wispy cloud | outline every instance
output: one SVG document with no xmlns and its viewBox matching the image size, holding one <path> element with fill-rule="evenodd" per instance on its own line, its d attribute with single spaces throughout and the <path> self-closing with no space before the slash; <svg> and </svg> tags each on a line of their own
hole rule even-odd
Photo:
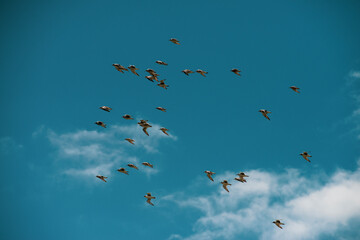
<svg viewBox="0 0 360 240">
<path fill-rule="evenodd" d="M 18 150 L 24 147 L 22 146 L 24 145 L 19 144 L 11 137 L 7 137 L 9 136 L 0 138 L 0 153 L 5 154 L 9 154 Z"/>
<path fill-rule="evenodd" d="M 251 178 L 244 184 L 232 181 L 234 174 L 226 173 L 217 177 L 213 184 L 217 190 L 207 195 L 195 196 L 187 196 L 182 193 L 174 193 L 163 198 L 163 200 L 175 202 L 180 208 L 191 208 L 199 210 L 203 215 L 194 222 L 192 235 L 183 237 L 177 234 L 170 235 L 169 239 L 197 240 L 226 239 L 237 239 L 244 234 L 252 234 L 258 239 L 290 239 L 294 240 L 307 239 L 317 239 L 324 234 L 334 234 L 341 228 L 345 228 L 352 219 L 360 219 L 360 168 L 353 172 L 339 170 L 331 176 L 314 176 L 306 177 L 297 170 L 291 169 L 279 174 L 258 170 L 246 171 Z M 233 185 L 229 187 L 230 193 L 223 190 L 219 181 L 227 178 Z M 283 230 L 279 229 L 271 222 L 276 219 L 282 219 L 286 224 Z M 208 181 L 204 175 L 204 185 Z"/>
<path fill-rule="evenodd" d="M 151 154 L 160 152 L 160 142 L 168 140 L 176 140 L 176 136 L 168 136 L 164 134 L 159 130 L 160 126 L 152 123 L 153 129 L 149 130 L 150 137 L 143 133 L 141 128 L 136 125 L 124 126 L 113 125 L 105 129 L 99 127 L 97 130 L 79 130 L 72 132 L 59 134 L 50 129 L 46 130 L 42 127 L 34 133 L 35 138 L 40 134 L 45 132 L 46 136 L 50 142 L 56 149 L 56 156 L 63 164 L 62 173 L 78 177 L 88 178 L 98 174 L 109 176 L 113 174 L 115 169 L 128 163 L 132 163 L 140 167 L 145 174 L 149 176 L 158 172 L 159 170 L 141 166 L 141 162 L 138 156 L 134 155 L 134 149 L 141 150 Z M 129 137 L 135 139 L 135 146 L 124 140 L 124 139 Z"/>
</svg>

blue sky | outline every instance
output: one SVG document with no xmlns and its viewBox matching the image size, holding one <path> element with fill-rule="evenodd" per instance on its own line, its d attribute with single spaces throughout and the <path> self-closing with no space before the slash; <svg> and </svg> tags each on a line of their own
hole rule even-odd
<svg viewBox="0 0 360 240">
<path fill-rule="evenodd" d="M 2 33 L 0 75 L 2 82 L 0 101 L 3 112 L 0 122 L 1 197 L 0 238 L 5 239 L 138 239 L 146 237 L 153 239 L 353 239 L 360 235 L 360 203 L 353 199 L 360 199 L 360 14 L 360 3 L 356 1 L 135 1 L 31 1 L 1 2 L 0 27 Z M 144 78 L 147 68 L 154 68 L 170 86 L 166 91 Z M 148 119 L 153 126 L 148 138 L 134 122 L 121 119 L 123 114 L 131 114 L 137 119 Z M 146 161 L 154 164 L 154 169 L 130 170 L 129 177 L 115 171 L 129 163 L 139 164 Z M 112 63 L 138 66 L 140 78 L 129 72 L 122 74 L 113 68 Z M 246 171 L 250 176 L 246 184 L 235 183 L 233 178 L 238 171 Z M 186 68 L 194 71 L 199 68 L 209 72 L 206 78 L 196 73 L 186 76 L 181 71 Z M 146 204 L 144 196 L 149 191 L 155 196 L 155 207 Z M 228 194 L 221 187 L 220 181 L 226 179 L 233 183 Z M 283 230 L 277 229 L 271 222 L 280 217 L 286 224 Z M 313 156 L 310 165 L 298 155 L 307 150 Z M 207 179 L 204 170 L 216 171 L 214 184 Z M 259 108 L 272 111 L 269 122 L 259 113 Z M 109 181 L 105 183 L 95 178 L 97 174 L 107 175 Z M 104 129 L 95 125 L 94 121 L 104 121 L 109 127 Z M 159 131 L 160 126 L 170 129 L 170 138 Z M 230 72 L 233 67 L 242 70 L 241 78 Z M 124 141 L 128 136 L 136 139 L 135 147 Z M 110 113 L 97 109 L 104 105 L 114 108 Z M 293 85 L 300 87 L 300 95 L 288 88 Z M 156 65 L 155 60 L 164 60 L 169 66 Z M 173 36 L 182 44 L 176 45 L 168 41 Z M 168 108 L 166 113 L 156 110 L 158 106 Z"/>
</svg>

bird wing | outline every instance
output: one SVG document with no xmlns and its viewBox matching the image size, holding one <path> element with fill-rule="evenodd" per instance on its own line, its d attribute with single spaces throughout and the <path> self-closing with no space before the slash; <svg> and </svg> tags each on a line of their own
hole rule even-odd
<svg viewBox="0 0 360 240">
<path fill-rule="evenodd" d="M 147 127 L 143 127 L 143 130 L 146 135 L 149 136 L 149 135 L 147 131 Z"/>
<path fill-rule="evenodd" d="M 151 198 L 148 198 L 146 202 L 153 206 L 155 205 L 151 202 Z"/>
<path fill-rule="evenodd" d="M 223 184 L 223 188 L 228 192 L 229 192 L 228 188 L 226 187 L 228 186 Z"/>
<path fill-rule="evenodd" d="M 208 178 L 212 181 L 214 181 L 210 173 L 207 173 Z"/>
</svg>

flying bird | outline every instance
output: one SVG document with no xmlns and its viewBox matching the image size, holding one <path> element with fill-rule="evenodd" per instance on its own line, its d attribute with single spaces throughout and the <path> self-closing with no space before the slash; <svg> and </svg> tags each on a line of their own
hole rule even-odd
<svg viewBox="0 0 360 240">
<path fill-rule="evenodd" d="M 166 89 L 170 86 L 168 85 L 167 85 L 164 83 L 165 79 L 164 80 L 160 80 L 160 83 L 158 84 L 157 85 L 165 89 Z"/>
<path fill-rule="evenodd" d="M 136 65 L 131 65 L 127 68 L 129 68 L 131 72 L 138 76 L 140 75 L 136 72 L 136 70 L 140 70 L 134 66 Z"/>
<path fill-rule="evenodd" d="M 259 112 L 261 112 L 263 116 L 269 120 L 270 120 L 270 119 L 267 114 L 271 113 L 271 112 L 264 109 L 260 109 Z"/>
<path fill-rule="evenodd" d="M 167 66 L 168 64 L 162 61 L 158 60 L 155 62 L 160 65 L 164 65 Z"/>
<path fill-rule="evenodd" d="M 127 173 L 129 172 L 124 169 L 126 168 L 124 168 L 117 169 L 118 172 L 123 173 L 127 175 L 130 175 Z"/>
<path fill-rule="evenodd" d="M 100 126 L 106 128 L 106 124 L 101 121 L 97 121 L 96 123 L 95 121 L 95 124 Z"/>
<path fill-rule="evenodd" d="M 173 42 L 175 44 L 180 45 L 179 41 L 177 39 L 173 38 L 172 37 L 169 41 Z"/>
<path fill-rule="evenodd" d="M 150 201 L 153 199 L 154 199 L 156 198 L 152 196 L 151 193 L 147 193 L 144 197 L 148 199 L 147 200 L 146 202 L 153 206 L 155 205 Z"/>
<path fill-rule="evenodd" d="M 241 172 L 237 174 L 239 177 L 240 178 L 235 178 L 235 180 L 242 182 L 242 183 L 247 182 L 245 178 L 244 180 L 245 177 L 249 177 L 249 176 L 242 172 Z"/>
<path fill-rule="evenodd" d="M 134 140 L 130 138 L 126 138 L 125 140 L 134 145 L 135 140 Z"/>
<path fill-rule="evenodd" d="M 207 77 L 204 75 L 209 73 L 200 69 L 199 69 L 195 71 L 200 74 L 205 77 Z"/>
<path fill-rule="evenodd" d="M 281 229 L 284 229 L 280 226 L 282 225 L 286 225 L 279 220 L 276 220 L 272 222 L 274 223 L 274 224 Z"/>
<path fill-rule="evenodd" d="M 132 120 L 135 119 L 130 116 L 132 115 L 125 114 L 123 117 L 124 119 L 128 120 Z"/>
<path fill-rule="evenodd" d="M 127 166 L 131 168 L 133 168 L 137 170 L 138 170 L 138 166 L 137 168 L 134 164 L 128 164 Z"/>
<path fill-rule="evenodd" d="M 157 78 L 151 75 L 149 76 L 145 76 L 145 78 L 152 82 L 155 82 L 153 81 L 158 79 Z"/>
<path fill-rule="evenodd" d="M 138 126 L 139 124 L 143 129 L 144 133 L 149 136 L 148 131 L 147 133 L 147 128 L 152 127 L 149 123 L 146 122 L 149 120 L 140 120 L 140 122 L 138 122 Z"/>
<path fill-rule="evenodd" d="M 105 180 L 109 177 L 105 177 L 101 175 L 99 175 L 95 176 L 105 182 L 108 182 Z"/>
<path fill-rule="evenodd" d="M 147 166 L 153 168 L 153 165 L 147 162 L 143 162 L 142 165 Z"/>
<path fill-rule="evenodd" d="M 240 73 L 241 71 L 235 68 L 230 71 L 240 76 L 242 75 Z"/>
<path fill-rule="evenodd" d="M 225 180 L 222 182 L 220 183 L 222 184 L 224 189 L 228 192 L 230 191 L 228 189 L 227 186 L 232 184 L 228 183 L 228 182 L 229 181 Z"/>
<path fill-rule="evenodd" d="M 306 160 L 306 161 L 311 162 L 309 159 L 309 157 L 312 157 L 309 153 L 305 151 L 305 152 L 299 154 Z"/>
<path fill-rule="evenodd" d="M 213 172 L 206 170 L 205 173 L 206 173 L 208 178 L 212 181 L 214 181 L 212 177 L 213 174 L 215 174 L 215 172 Z"/>
<path fill-rule="evenodd" d="M 166 109 L 162 107 L 157 107 L 155 108 L 161 111 L 166 112 Z"/>
<path fill-rule="evenodd" d="M 105 111 L 109 112 L 113 109 L 112 108 L 105 106 L 100 107 L 98 108 L 101 109 Z"/>
<path fill-rule="evenodd" d="M 116 63 L 113 63 L 115 64 L 111 64 L 115 67 L 115 69 L 122 73 L 125 73 L 122 71 L 128 71 L 128 69 L 121 65 Z"/>
<path fill-rule="evenodd" d="M 170 135 L 166 132 L 169 131 L 168 129 L 164 128 L 160 128 L 161 131 L 165 134 L 169 136 Z"/>
<path fill-rule="evenodd" d="M 301 89 L 295 86 L 292 86 L 289 88 L 298 93 L 301 93 L 297 90 Z"/>
<path fill-rule="evenodd" d="M 186 70 L 181 71 L 188 76 L 189 76 L 190 73 L 194 73 L 194 72 L 188 69 L 184 69 Z"/>
</svg>

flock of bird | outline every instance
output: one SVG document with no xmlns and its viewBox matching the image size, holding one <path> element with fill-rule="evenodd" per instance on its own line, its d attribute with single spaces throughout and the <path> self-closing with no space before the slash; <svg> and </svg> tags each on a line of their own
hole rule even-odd
<svg viewBox="0 0 360 240">
<path fill-rule="evenodd" d="M 156 81 L 158 86 L 167 89 L 170 85 L 165 84 L 165 80 L 158 80 L 159 73 L 158 75 L 153 69 L 148 69 L 145 71 L 151 75 L 145 76 L 146 79 L 152 82 Z M 139 70 L 135 65 L 131 65 L 127 68 L 119 64 L 115 63 L 111 64 L 116 68 L 115 69 L 122 73 L 129 70 L 134 74 L 138 76 L 140 75 L 135 71 Z M 140 120 L 137 124 L 142 127 L 143 132 L 148 136 L 149 136 L 147 129 L 153 126 L 148 123 L 148 120 Z M 245 178 L 250 177 L 243 172 L 241 172 L 235 175 L 239 176 L 233 179 L 242 183 L 246 183 L 247 182 Z M 146 202 L 153 206 L 155 205 L 150 201 L 156 198 L 150 194 L 152 193 L 147 193 L 144 197 L 147 199 Z M 266 119 L 270 120 L 269 116 L 268 116 L 271 112 L 265 109 L 260 109 L 259 111 Z M 228 186 L 233 185 L 226 180 L 223 180 L 221 183 L 224 189 L 229 192 Z M 309 158 L 312 157 L 307 151 L 299 154 L 307 161 L 310 162 Z M 207 176 L 210 180 L 214 182 L 213 175 L 216 173 L 211 171 L 206 170 L 205 172 Z M 278 219 L 272 222 L 281 229 L 284 224 Z M 103 121 L 98 121 L 94 123 L 106 129 L 106 125 Z M 180 45 L 180 42 L 176 38 L 172 38 L 168 40 L 177 45 Z M 208 72 L 199 69 L 195 71 L 205 77 Z M 107 106 L 103 106 L 99 108 L 107 112 L 109 112 L 113 109 Z M 133 116 L 126 114 L 122 117 L 126 120 L 134 120 Z M 128 171 L 124 168 L 120 168 L 116 171 L 129 175 Z M 230 71 L 241 77 L 239 69 L 234 68 Z M 186 69 L 181 72 L 187 75 L 194 73 L 192 70 Z M 300 93 L 299 88 L 295 86 L 292 86 L 289 88 L 298 93 Z M 135 140 L 131 138 L 125 138 L 125 140 L 134 145 L 135 144 Z M 95 176 L 105 182 L 108 177 L 100 175 Z M 144 162 L 141 164 L 147 167 L 153 168 L 153 165 L 147 162 Z M 126 166 L 134 169 L 139 170 L 138 167 L 131 163 Z M 155 62 L 160 65 L 167 66 L 168 64 L 162 61 L 158 60 Z M 166 128 L 163 127 L 159 129 L 165 134 L 169 135 Z M 166 109 L 162 107 L 156 107 L 156 109 L 166 113 Z"/>
</svg>

